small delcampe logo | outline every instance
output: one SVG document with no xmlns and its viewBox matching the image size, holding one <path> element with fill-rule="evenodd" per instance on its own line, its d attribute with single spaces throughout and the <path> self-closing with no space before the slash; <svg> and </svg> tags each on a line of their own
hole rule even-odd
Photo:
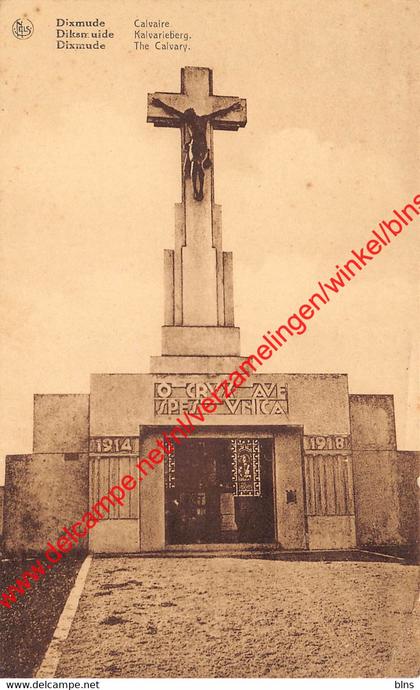
<svg viewBox="0 0 420 690">
<path fill-rule="evenodd" d="M 22 40 L 30 38 L 33 35 L 34 29 L 32 22 L 27 18 L 19 18 L 13 23 L 12 28 L 13 35 L 18 39 Z"/>
</svg>

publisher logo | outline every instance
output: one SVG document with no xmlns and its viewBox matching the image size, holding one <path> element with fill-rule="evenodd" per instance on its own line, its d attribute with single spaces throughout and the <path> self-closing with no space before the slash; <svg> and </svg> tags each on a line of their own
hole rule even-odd
<svg viewBox="0 0 420 690">
<path fill-rule="evenodd" d="M 12 28 L 13 35 L 20 40 L 24 40 L 29 38 L 33 35 L 34 29 L 32 22 L 27 18 L 19 18 L 13 23 Z"/>
</svg>

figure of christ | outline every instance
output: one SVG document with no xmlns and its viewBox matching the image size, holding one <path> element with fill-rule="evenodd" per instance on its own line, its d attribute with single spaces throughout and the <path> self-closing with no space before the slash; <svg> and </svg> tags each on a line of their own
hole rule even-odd
<svg viewBox="0 0 420 690">
<path fill-rule="evenodd" d="M 186 125 L 189 136 L 189 141 L 185 144 L 187 148 L 184 169 L 184 173 L 186 177 L 192 177 L 194 199 L 200 202 L 203 198 L 203 190 L 205 169 L 209 168 L 211 164 L 208 145 L 207 146 L 206 132 L 207 124 L 218 118 L 222 117 L 233 111 L 241 110 L 241 103 L 238 102 L 226 108 L 218 110 L 206 115 L 198 116 L 193 108 L 189 108 L 182 112 L 166 104 L 158 98 L 152 98 L 152 105 L 160 107 L 168 114 L 177 116 L 182 124 Z"/>
</svg>

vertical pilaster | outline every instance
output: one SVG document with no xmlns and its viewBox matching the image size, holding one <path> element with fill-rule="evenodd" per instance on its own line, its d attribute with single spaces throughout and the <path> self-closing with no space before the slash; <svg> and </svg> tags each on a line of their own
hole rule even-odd
<svg viewBox="0 0 420 690">
<path fill-rule="evenodd" d="M 175 299 L 174 284 L 174 250 L 164 250 L 164 324 L 167 326 L 171 326 L 175 325 L 174 316 L 174 303 Z"/>
<path fill-rule="evenodd" d="M 302 430 L 289 428 L 282 429 L 280 433 L 276 434 L 274 442 L 275 454 L 275 483 L 277 530 L 277 540 L 284 549 L 306 549 L 306 531 L 304 501 L 304 491 L 302 461 Z"/>
<path fill-rule="evenodd" d="M 183 314 L 183 325 L 192 326 L 218 326 L 217 305 L 217 282 L 216 251 L 213 245 L 213 215 L 212 211 L 213 165 L 205 171 L 204 182 L 204 197 L 202 201 L 194 200 L 192 178 L 184 176 L 185 234 L 185 245 L 182 250 Z M 211 127 L 208 125 L 207 140 L 210 144 L 211 137 Z"/>
<path fill-rule="evenodd" d="M 233 286 L 233 257 L 232 252 L 223 252 L 223 272 L 224 316 L 224 326 L 234 326 L 234 309 Z"/>
<path fill-rule="evenodd" d="M 153 469 L 149 469 L 146 464 L 143 466 L 146 472 L 154 475 L 152 477 L 146 476 L 140 485 L 139 497 L 140 537 L 140 551 L 158 551 L 163 549 L 165 545 L 165 502 L 164 479 L 164 466 L 162 461 L 162 464 L 155 465 Z M 147 458 L 148 453 L 157 445 L 154 437 L 146 436 L 140 439 L 140 458 Z"/>
</svg>

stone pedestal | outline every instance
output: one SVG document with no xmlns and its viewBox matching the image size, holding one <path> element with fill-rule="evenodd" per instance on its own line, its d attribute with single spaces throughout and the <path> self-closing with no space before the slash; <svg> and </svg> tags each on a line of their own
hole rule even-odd
<svg viewBox="0 0 420 690">
<path fill-rule="evenodd" d="M 154 374 L 212 374 L 216 373 L 220 374 L 229 373 L 239 367 L 243 360 L 243 357 L 213 356 L 152 356 L 150 359 L 150 371 Z"/>
<path fill-rule="evenodd" d="M 162 355 L 167 356 L 211 356 L 232 357 L 239 356 L 240 352 L 240 332 L 239 328 L 231 327 L 209 326 L 164 326 L 162 329 Z"/>
</svg>

